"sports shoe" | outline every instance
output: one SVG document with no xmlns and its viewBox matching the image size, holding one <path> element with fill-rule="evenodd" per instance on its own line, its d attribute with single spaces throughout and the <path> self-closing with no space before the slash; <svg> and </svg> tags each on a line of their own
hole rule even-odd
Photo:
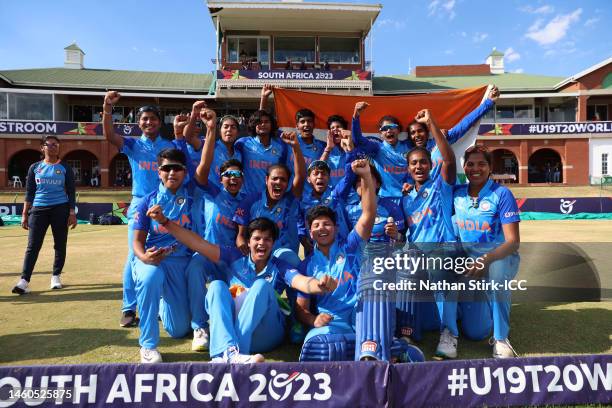
<svg viewBox="0 0 612 408">
<path fill-rule="evenodd" d="M 136 316 L 136 312 L 131 310 L 127 310 L 122 313 L 122 316 L 120 320 L 120 326 L 123 327 L 133 327 L 137 325 L 138 323 L 138 319 Z"/>
<path fill-rule="evenodd" d="M 518 357 L 518 355 L 512 346 L 507 339 L 501 340 L 497 340 L 492 337 L 489 342 L 489 344 L 493 345 L 493 357 L 502 359 L 505 358 L 509 358 Z"/>
<path fill-rule="evenodd" d="M 208 350 L 209 344 L 209 336 L 205 328 L 199 328 L 194 330 L 193 334 L 192 347 L 191 346 L 192 351 L 201 352 Z"/>
<path fill-rule="evenodd" d="M 234 346 L 230 347 L 224 352 L 222 357 L 213 358 L 212 363 L 247 364 L 256 363 L 265 361 L 264 357 L 260 354 L 248 355 L 244 354 L 240 354 L 238 348 Z"/>
<path fill-rule="evenodd" d="M 60 275 L 52 275 L 51 280 L 50 288 L 53 289 L 61 289 L 62 287 L 61 278 L 60 280 Z"/>
<path fill-rule="evenodd" d="M 22 295 L 31 292 L 31 290 L 29 287 L 29 282 L 24 279 L 20 279 L 20 280 L 15 286 L 12 290 L 12 293 Z"/>
<path fill-rule="evenodd" d="M 448 328 L 445 328 L 441 334 L 439 342 L 435 353 L 435 357 L 442 359 L 453 359 L 457 358 L 457 354 L 458 338 L 452 335 Z"/>
<path fill-rule="evenodd" d="M 162 363 L 162 359 L 161 355 L 157 349 L 147 349 L 143 347 L 140 350 L 141 359 L 141 363 L 146 364 Z"/>
</svg>

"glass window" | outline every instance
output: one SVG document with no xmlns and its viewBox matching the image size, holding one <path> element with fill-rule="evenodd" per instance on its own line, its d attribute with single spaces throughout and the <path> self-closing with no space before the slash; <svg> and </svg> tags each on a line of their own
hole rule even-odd
<svg viewBox="0 0 612 408">
<path fill-rule="evenodd" d="M 603 153 L 602 155 L 602 159 L 601 164 L 602 162 L 601 173 L 603 175 L 608 175 L 608 153 Z"/>
<path fill-rule="evenodd" d="M 319 42 L 319 48 L 320 52 L 319 61 L 323 63 L 326 61 L 332 63 L 343 63 L 358 64 L 360 61 L 360 42 L 359 38 L 342 38 L 320 37 Z"/>
<path fill-rule="evenodd" d="M 7 93 L 3 92 L 0 92 L 0 119 L 8 119 L 8 114 L 7 109 L 8 105 L 7 100 Z"/>
<path fill-rule="evenodd" d="M 592 121 L 607 121 L 608 115 L 608 105 L 591 105 L 587 107 L 587 120 Z"/>
<path fill-rule="evenodd" d="M 293 62 L 301 62 L 301 61 L 313 63 L 315 62 L 315 37 L 275 37 L 274 52 L 274 62 L 285 62 L 289 60 Z"/>
<path fill-rule="evenodd" d="M 268 38 L 252 37 L 241 37 L 228 37 L 228 63 L 237 63 L 260 62 L 262 66 L 269 66 L 269 42 Z"/>
<path fill-rule="evenodd" d="M 230 37 L 228 39 L 228 62 L 233 63 L 235 63 L 239 61 L 238 57 L 239 53 L 238 48 L 238 38 L 234 38 Z"/>
<path fill-rule="evenodd" d="M 259 41 L 259 61 L 262 66 L 263 69 L 268 69 L 269 67 L 269 39 L 267 38 L 260 38 Z"/>
<path fill-rule="evenodd" d="M 52 95 L 48 94 L 34 94 L 8 93 L 9 119 L 26 120 L 53 120 Z"/>
<path fill-rule="evenodd" d="M 82 106 L 74 105 L 73 110 L 72 120 L 76 122 L 91 122 L 93 119 L 93 106 Z"/>
<path fill-rule="evenodd" d="M 497 106 L 496 111 L 496 115 L 497 119 L 510 119 L 514 118 L 514 106 L 512 105 L 510 106 Z"/>
<path fill-rule="evenodd" d="M 532 117 L 531 112 L 532 107 L 528 105 L 515 105 L 515 118 L 530 118 Z"/>
</svg>

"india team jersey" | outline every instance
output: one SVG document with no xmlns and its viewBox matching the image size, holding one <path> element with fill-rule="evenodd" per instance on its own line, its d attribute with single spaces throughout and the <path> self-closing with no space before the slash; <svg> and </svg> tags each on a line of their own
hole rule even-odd
<svg viewBox="0 0 612 408">
<path fill-rule="evenodd" d="M 304 157 L 306 168 L 314 161 L 319 159 L 322 154 L 325 148 L 326 144 L 319 140 L 313 137 L 313 143 L 309 144 L 305 143 L 301 136 L 298 136 L 298 141 L 300 145 L 302 153 Z M 294 174 L 293 161 L 293 151 L 290 149 L 288 149 L 288 155 L 287 164 Z"/>
<path fill-rule="evenodd" d="M 407 240 L 411 242 L 426 243 L 455 242 L 452 223 L 453 186 L 447 183 L 440 174 L 435 179 L 430 178 L 419 190 L 414 189 L 407 195 L 402 198 L 402 208 L 408 227 Z"/>
<path fill-rule="evenodd" d="M 229 193 L 225 188 L 219 189 L 210 183 L 205 187 L 203 195 L 205 201 L 203 214 L 205 227 L 203 237 L 210 242 L 222 246 L 235 246 L 237 231 L 237 224 L 232 220 L 238 206 L 245 199 L 246 195 L 242 190 L 235 196 Z"/>
<path fill-rule="evenodd" d="M 146 215 L 148 209 L 155 205 L 160 205 L 165 216 L 172 222 L 174 222 L 188 229 L 192 229 L 191 211 L 195 186 L 195 182 L 191 182 L 186 185 L 184 183 L 174 194 L 161 184 L 160 182 L 157 189 L 142 199 L 136 209 L 134 220 L 134 229 L 148 232 L 145 244 L 145 250 L 152 247 L 163 248 L 168 248 L 170 251 L 168 256 L 187 256 L 191 254 L 190 250 L 182 244 L 177 241 L 164 227 Z"/>
<path fill-rule="evenodd" d="M 285 193 L 279 201 L 271 209 L 267 205 L 267 193 L 265 190 L 265 185 L 262 184 L 263 192 L 252 194 L 248 196 L 237 208 L 233 218 L 233 221 L 241 225 L 247 225 L 251 220 L 261 217 L 265 217 L 273 221 L 279 227 L 279 238 L 275 241 L 274 249 L 283 248 L 287 248 L 292 250 L 297 253 L 299 245 L 297 229 L 298 211 L 298 202 L 290 191 Z"/>
<path fill-rule="evenodd" d="M 253 193 L 261 191 L 265 186 L 265 178 L 268 167 L 275 164 L 282 163 L 286 163 L 287 153 L 287 145 L 277 137 L 271 137 L 269 146 L 264 146 L 260 141 L 258 136 L 253 137 L 245 137 L 237 140 L 234 146 L 235 150 L 241 155 L 244 172 L 244 183 L 242 188 L 247 193 Z"/>
<path fill-rule="evenodd" d="M 381 243 L 390 241 L 390 237 L 385 233 L 384 228 L 389 217 L 393 217 L 395 223 L 399 232 L 405 229 L 405 225 L 404 216 L 400 208 L 391 198 L 383 197 L 377 197 L 377 211 L 375 221 L 370 238 L 368 242 L 377 242 Z M 347 216 L 349 224 L 349 228 L 354 228 L 358 220 L 362 213 L 361 201 L 355 204 L 349 204 L 347 207 Z"/>
<path fill-rule="evenodd" d="M 67 193 L 66 187 L 74 186 L 72 169 L 60 161 L 52 164 L 45 163 L 44 161 L 40 161 L 31 165 L 28 172 L 28 176 L 26 188 L 26 202 L 30 202 L 35 207 L 52 206 L 69 202 L 69 197 Z M 72 198 L 71 207 L 74 208 L 74 187 L 72 187 Z"/>
<path fill-rule="evenodd" d="M 208 180 L 209 184 L 213 184 L 220 189 L 224 189 L 221 182 L 220 171 L 221 166 L 228 160 L 235 159 L 242 162 L 242 155 L 235 149 L 233 155 L 230 155 L 226 145 L 221 140 L 217 139 L 215 145 L 212 165 Z M 187 148 L 192 163 L 195 169 L 200 164 L 202 149 L 196 150 L 189 144 Z M 205 142 L 205 138 L 201 138 L 202 147 Z"/>
<path fill-rule="evenodd" d="M 279 297 L 286 288 L 291 286 L 291 282 L 299 272 L 294 268 L 285 262 L 271 255 L 265 268 L 257 274 L 255 265 L 250 256 L 244 256 L 236 247 L 222 247 L 220 252 L 221 254 L 221 261 L 228 265 L 229 279 L 230 286 L 237 285 L 245 288 L 249 288 L 259 279 L 263 279 L 272 284 Z"/>
<path fill-rule="evenodd" d="M 402 187 L 408 172 L 408 164 L 405 155 L 409 150 L 407 144 L 398 142 L 394 147 L 386 142 L 373 141 L 366 138 L 362 135 L 359 118 L 353 118 L 352 129 L 354 142 L 356 146 L 360 146 L 373 160 L 374 165 L 380 174 L 382 179 L 382 184 L 379 193 L 380 197 L 401 197 Z"/>
<path fill-rule="evenodd" d="M 333 292 L 315 296 L 298 292 L 298 296 L 316 299 L 317 313 L 327 313 L 332 316 L 335 322 L 351 323 L 351 319 L 357 299 L 357 284 L 362 258 L 362 251 L 366 243 L 353 228 L 345 240 L 336 241 L 330 249 L 328 258 L 315 246 L 313 254 L 307 257 L 300 265 L 300 271 L 303 275 L 320 279 L 326 274 L 338 280 L 338 286 Z"/>
<path fill-rule="evenodd" d="M 331 171 L 330 174 L 330 185 L 337 185 L 345 174 L 344 168 L 346 163 L 346 155 L 344 151 L 339 147 L 335 146 L 330 153 L 326 162 L 329 166 Z"/>
<path fill-rule="evenodd" d="M 345 205 L 338 195 L 330 185 L 320 198 L 313 197 L 312 189 L 307 193 L 303 193 L 299 206 L 298 231 L 298 236 L 301 237 L 303 236 L 310 237 L 308 225 L 306 217 L 309 210 L 315 206 L 320 205 L 324 205 L 331 208 L 336 215 L 337 239 L 343 239 L 347 237 L 348 233 L 348 225 L 345 217 L 344 206 Z"/>
<path fill-rule="evenodd" d="M 159 182 L 158 171 L 157 154 L 163 150 L 169 148 L 182 149 L 178 141 L 170 141 L 158 136 L 153 141 L 143 134 L 140 138 L 136 138 L 124 137 L 121 152 L 127 156 L 130 163 L 133 178 L 132 191 L 132 195 L 138 197 L 142 197 L 156 190 Z"/>
<path fill-rule="evenodd" d="M 479 255 L 491 251 L 505 241 L 502 228 L 503 224 L 520 222 L 519 210 L 514 197 L 509 189 L 490 180 L 489 179 L 480 192 L 476 201 L 468 193 L 468 185 L 460 185 L 455 188 L 454 197 L 455 215 L 454 219 L 461 241 L 468 243 L 489 243 L 492 245 L 475 245 L 467 249 Z"/>
</svg>

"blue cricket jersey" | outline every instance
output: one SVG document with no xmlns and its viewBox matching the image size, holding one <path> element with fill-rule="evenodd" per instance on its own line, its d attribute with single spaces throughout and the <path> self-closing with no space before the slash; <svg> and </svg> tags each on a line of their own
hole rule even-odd
<svg viewBox="0 0 612 408">
<path fill-rule="evenodd" d="M 313 207 L 319 205 L 324 205 L 331 208 L 336 213 L 336 221 L 337 239 L 345 239 L 348 234 L 348 226 L 344 210 L 345 203 L 339 196 L 338 192 L 329 185 L 327 189 L 320 198 L 313 197 L 313 189 L 309 192 L 304 192 L 299 203 L 298 234 L 299 237 L 305 236 L 310 238 L 310 234 L 307 219 L 307 212 Z"/>
<path fill-rule="evenodd" d="M 247 193 L 253 193 L 260 192 L 262 188 L 265 188 L 265 179 L 268 167 L 275 164 L 281 163 L 286 164 L 288 152 L 287 145 L 277 137 L 271 137 L 269 146 L 264 146 L 260 141 L 259 136 L 253 137 L 245 137 L 236 141 L 234 148 L 241 156 L 244 170 L 244 183 L 242 188 Z"/>
<path fill-rule="evenodd" d="M 235 246 L 236 239 L 238 228 L 236 224 L 233 220 L 234 215 L 239 204 L 245 200 L 246 193 L 240 190 L 236 196 L 231 195 L 225 188 L 220 189 L 210 183 L 204 189 L 203 195 L 204 201 L 204 211 L 200 212 L 203 216 L 204 231 L 199 232 L 209 242 L 222 246 Z"/>
<path fill-rule="evenodd" d="M 439 173 L 435 178 L 431 178 L 418 190 L 414 189 L 407 195 L 402 198 L 402 209 L 408 226 L 407 241 L 422 243 L 430 243 L 453 242 L 456 240 L 452 225 L 453 201 L 453 185 L 446 182 Z"/>
<path fill-rule="evenodd" d="M 274 245 L 274 249 L 283 248 L 287 248 L 292 250 L 297 253 L 299 246 L 297 222 L 298 218 L 298 202 L 291 191 L 286 192 L 278 202 L 271 209 L 267 205 L 267 192 L 264 185 L 264 191 L 262 192 L 249 195 L 237 208 L 233 218 L 233 221 L 240 225 L 247 225 L 251 220 L 261 217 L 265 217 L 273 221 L 279 227 L 279 236 Z"/>
<path fill-rule="evenodd" d="M 51 164 L 46 163 L 42 160 L 31 165 L 28 171 L 26 182 L 26 192 L 25 201 L 31 203 L 33 207 L 37 207 L 52 206 L 67 203 L 71 209 L 75 209 L 75 189 L 74 176 L 72 168 L 61 161 Z"/>
<path fill-rule="evenodd" d="M 216 139 L 215 143 L 213 159 L 208 179 L 208 182 L 214 185 L 219 189 L 223 189 L 223 186 L 221 182 L 220 171 L 221 166 L 228 160 L 235 159 L 242 162 L 242 158 L 241 153 L 234 149 L 234 154 L 230 155 L 226 145 L 221 139 Z M 192 164 L 197 168 L 201 160 L 202 149 L 205 142 L 205 138 L 201 138 L 202 148 L 196 150 L 189 144 L 187 147 Z"/>
<path fill-rule="evenodd" d="M 345 175 L 346 153 L 339 147 L 335 145 L 328 157 L 326 161 L 330 168 L 330 185 L 336 186 Z"/>
<path fill-rule="evenodd" d="M 353 228 L 349 234 L 346 240 L 336 240 L 330 249 L 328 259 L 315 244 L 314 252 L 300 264 L 300 271 L 303 275 L 320 279 L 326 274 L 338 280 L 338 286 L 333 292 L 314 296 L 298 292 L 298 296 L 308 298 L 314 298 L 316 302 L 317 312 L 330 314 L 335 322 L 343 322 L 351 324 L 357 297 L 357 285 L 365 242 Z"/>
<path fill-rule="evenodd" d="M 146 215 L 148 209 L 157 204 L 161 205 L 164 215 L 172 222 L 174 222 L 188 229 L 192 228 L 191 212 L 193 201 L 193 194 L 196 187 L 194 181 L 180 186 L 175 195 L 159 182 L 157 190 L 150 193 L 142 199 L 137 207 L 134 219 L 134 229 L 148 232 L 145 244 L 145 250 L 152 247 L 163 248 L 171 248 L 174 250 L 167 256 L 187 256 L 191 255 L 191 251 L 185 246 L 177 241 L 164 227 Z"/>
<path fill-rule="evenodd" d="M 255 265 L 250 256 L 245 256 L 235 247 L 222 247 L 220 252 L 221 256 L 220 261 L 230 266 L 228 270 L 229 274 L 228 278 L 230 286 L 236 285 L 249 288 L 259 279 L 263 279 L 272 284 L 279 297 L 286 288 L 291 286 L 291 282 L 298 273 L 297 269 L 292 267 L 285 262 L 273 256 L 270 257 L 265 268 L 257 274 Z"/>
<path fill-rule="evenodd" d="M 132 186 L 132 195 L 138 197 L 142 197 L 156 190 L 159 183 L 157 157 L 158 153 L 165 149 L 171 148 L 183 150 L 188 154 L 186 150 L 186 146 L 181 146 L 180 142 L 185 143 L 184 140 L 178 141 L 170 141 L 158 136 L 153 141 L 144 134 L 139 138 L 124 137 L 121 152 L 127 156 L 131 167 L 133 181 Z"/>
<path fill-rule="evenodd" d="M 384 228 L 389 217 L 393 217 L 394 223 L 396 224 L 398 231 L 403 231 L 405 228 L 405 219 L 401 209 L 390 197 L 377 197 L 377 209 L 376 216 L 369 242 L 385 243 L 390 241 L 390 237 L 385 233 Z M 347 215 L 349 226 L 349 228 L 354 228 L 362 213 L 361 201 L 355 204 L 349 204 L 347 207 Z"/>
<path fill-rule="evenodd" d="M 480 192 L 476 203 L 468 193 L 469 184 L 456 186 L 454 193 L 455 222 L 461 242 L 470 243 L 480 243 L 485 245 L 465 246 L 474 255 L 481 255 L 491 251 L 500 245 L 505 241 L 502 226 L 506 224 L 520 222 L 519 210 L 515 198 L 509 189 L 490 180 L 489 179 Z"/>
</svg>

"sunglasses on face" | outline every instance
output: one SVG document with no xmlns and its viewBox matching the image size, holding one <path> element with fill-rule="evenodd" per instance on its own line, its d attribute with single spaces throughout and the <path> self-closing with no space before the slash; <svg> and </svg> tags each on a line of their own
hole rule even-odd
<svg viewBox="0 0 612 408">
<path fill-rule="evenodd" d="M 232 177 L 238 178 L 242 178 L 243 176 L 243 172 L 239 170 L 226 170 L 220 175 L 223 177 L 233 178 Z"/>
<path fill-rule="evenodd" d="M 174 172 L 185 171 L 185 166 L 181 164 L 166 164 L 159 166 L 159 170 L 165 172 L 176 171 Z"/>
<path fill-rule="evenodd" d="M 59 147 L 59 144 L 55 143 L 44 143 L 43 146 L 48 147 Z"/>
<path fill-rule="evenodd" d="M 392 129 L 396 129 L 400 127 L 396 124 L 392 123 L 393 124 L 388 124 L 381 127 L 380 130 L 382 132 L 387 131 Z"/>
<path fill-rule="evenodd" d="M 145 112 L 154 112 L 158 117 L 160 116 L 160 112 L 158 108 L 154 106 L 150 105 L 145 105 L 147 106 L 143 106 L 138 110 L 138 114 L 141 114 Z"/>
</svg>

